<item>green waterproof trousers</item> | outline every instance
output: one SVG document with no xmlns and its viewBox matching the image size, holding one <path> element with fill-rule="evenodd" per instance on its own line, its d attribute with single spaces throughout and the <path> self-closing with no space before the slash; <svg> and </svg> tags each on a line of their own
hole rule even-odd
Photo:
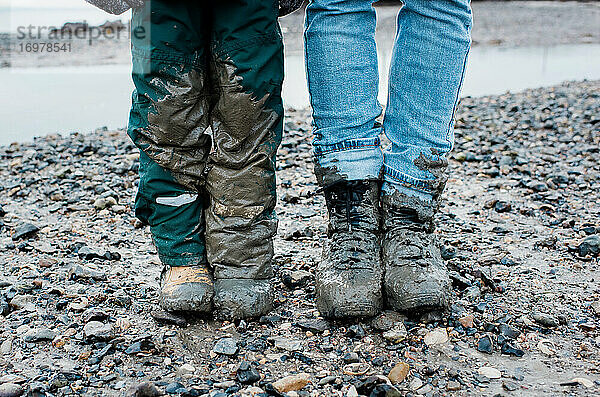
<svg viewBox="0 0 600 397">
<path fill-rule="evenodd" d="M 217 279 L 266 279 L 272 276 L 273 238 L 278 227 L 274 209 L 276 201 L 275 155 L 281 140 L 283 116 L 281 93 L 283 77 L 283 52 L 282 37 L 278 22 L 278 2 L 271 0 L 225 0 L 218 2 L 198 2 L 190 0 L 153 0 L 134 12 L 132 19 L 132 42 L 134 93 L 128 133 L 140 152 L 140 179 L 136 203 L 136 216 L 149 225 L 161 261 L 168 266 L 192 266 L 209 263 Z"/>
</svg>

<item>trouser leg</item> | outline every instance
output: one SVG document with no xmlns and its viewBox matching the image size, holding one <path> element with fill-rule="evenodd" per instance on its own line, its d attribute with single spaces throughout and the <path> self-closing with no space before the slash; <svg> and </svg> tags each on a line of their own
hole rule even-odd
<svg viewBox="0 0 600 397">
<path fill-rule="evenodd" d="M 470 45 L 470 34 L 472 19 L 469 0 L 444 0 L 440 1 L 418 0 L 406 0 L 398 16 L 398 30 L 391 63 L 388 104 L 384 121 L 384 130 L 392 145 L 385 153 L 384 182 L 383 189 L 386 195 L 398 192 L 426 201 L 431 201 L 439 195 L 445 186 L 446 155 L 452 148 L 454 139 L 453 128 L 454 112 L 458 101 Z"/>
<path fill-rule="evenodd" d="M 211 75 L 214 99 L 211 117 L 215 151 L 210 156 L 206 187 L 210 197 L 210 203 L 206 211 L 207 233 L 206 237 L 208 258 L 214 269 L 216 279 L 267 279 L 272 276 L 273 238 L 277 228 L 277 220 L 274 210 L 276 201 L 275 154 L 281 141 L 283 110 L 281 95 L 283 75 L 283 56 L 282 39 L 277 19 L 277 1 L 251 0 L 236 0 L 214 6 L 212 34 L 213 47 Z"/>
<path fill-rule="evenodd" d="M 381 125 L 376 121 L 383 111 L 378 101 L 378 64 L 375 38 L 376 16 L 371 0 L 312 0 L 306 11 L 305 41 L 307 74 L 314 120 L 314 136 L 315 172 L 319 183 L 325 187 L 341 180 L 359 180 L 378 179 L 383 165 L 383 156 L 380 146 Z"/>
<path fill-rule="evenodd" d="M 204 49 L 207 38 L 199 29 L 201 18 L 194 3 L 190 1 L 179 1 L 153 0 L 140 9 L 134 11 L 132 26 L 133 79 L 135 86 L 128 133 L 140 151 L 140 180 L 136 203 L 136 215 L 149 226 L 161 261 L 168 266 L 188 266 L 206 263 L 202 190 L 205 165 L 211 148 L 211 137 L 204 133 L 208 125 L 209 109 L 207 75 L 207 54 Z"/>
</svg>

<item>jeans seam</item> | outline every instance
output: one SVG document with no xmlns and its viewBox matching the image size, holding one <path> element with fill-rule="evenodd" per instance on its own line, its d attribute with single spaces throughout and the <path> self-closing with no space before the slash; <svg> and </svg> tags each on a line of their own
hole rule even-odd
<svg viewBox="0 0 600 397">
<path fill-rule="evenodd" d="M 387 165 L 384 165 L 384 175 L 389 177 L 399 184 L 405 187 L 425 193 L 430 194 L 434 193 L 433 189 L 427 187 L 430 181 L 425 181 L 411 176 L 394 169 Z"/>
<path fill-rule="evenodd" d="M 447 129 L 445 137 L 446 140 L 450 145 L 452 151 L 454 144 L 450 139 L 450 133 L 453 128 L 457 110 L 460 98 L 460 95 L 466 72 L 466 68 L 469 55 L 470 51 L 470 45 L 469 45 L 466 52 L 463 62 L 461 77 L 458 88 L 456 97 L 454 103 L 452 115 Z"/>
</svg>

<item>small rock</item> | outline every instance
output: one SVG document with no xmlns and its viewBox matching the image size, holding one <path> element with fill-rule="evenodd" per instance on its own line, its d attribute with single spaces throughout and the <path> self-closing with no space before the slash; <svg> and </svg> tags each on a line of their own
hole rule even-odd
<svg viewBox="0 0 600 397">
<path fill-rule="evenodd" d="M 342 359 L 346 364 L 357 363 L 361 360 L 360 359 L 357 353 L 353 352 L 349 352 L 344 355 Z"/>
<path fill-rule="evenodd" d="M 301 328 L 315 333 L 321 333 L 328 329 L 329 329 L 329 324 L 326 320 L 322 319 L 305 319 L 297 321 L 296 325 Z"/>
<path fill-rule="evenodd" d="M 461 325 L 465 328 L 472 328 L 474 324 L 474 316 L 471 314 L 470 314 L 459 318 L 458 320 Z"/>
<path fill-rule="evenodd" d="M 385 311 L 371 321 L 371 326 L 377 330 L 383 332 L 388 331 L 392 329 L 397 325 L 401 323 L 403 327 L 406 317 L 396 312 L 392 311 Z"/>
<path fill-rule="evenodd" d="M 498 379 L 502 377 L 501 372 L 497 369 L 492 367 L 486 366 L 485 366 L 478 369 L 478 374 L 484 376 L 489 379 Z"/>
<path fill-rule="evenodd" d="M 161 310 L 155 310 L 150 313 L 152 317 L 156 322 L 164 324 L 171 324 L 176 325 L 180 327 L 186 327 L 188 323 L 184 317 L 180 316 Z"/>
<path fill-rule="evenodd" d="M 425 334 L 424 343 L 428 346 L 434 346 L 443 344 L 448 342 L 449 340 L 448 334 L 446 328 L 437 328 Z"/>
<path fill-rule="evenodd" d="M 598 257 L 600 254 L 600 235 L 593 235 L 586 238 L 577 248 L 578 252 L 581 257 L 584 257 L 589 255 L 593 257 Z"/>
<path fill-rule="evenodd" d="M 106 274 L 91 269 L 80 265 L 74 265 L 69 272 L 69 277 L 71 280 L 84 279 L 92 279 L 98 281 L 103 281 L 107 280 Z"/>
<path fill-rule="evenodd" d="M 292 352 L 297 351 L 301 351 L 303 347 L 301 340 L 297 340 L 283 337 L 274 337 L 268 339 L 273 342 L 276 348 Z"/>
<path fill-rule="evenodd" d="M 15 241 L 22 239 L 27 238 L 33 237 L 39 230 L 39 229 L 36 225 L 29 223 L 23 223 L 15 228 L 12 238 Z"/>
<path fill-rule="evenodd" d="M 55 338 L 56 334 L 48 328 L 42 328 L 38 329 L 31 329 L 24 335 L 23 339 L 27 342 L 32 342 L 51 341 Z"/>
<path fill-rule="evenodd" d="M 109 316 L 106 312 L 98 308 L 89 308 L 82 313 L 81 318 L 85 324 L 91 321 L 99 321 L 101 322 L 107 320 Z"/>
<path fill-rule="evenodd" d="M 302 389 L 310 383 L 310 375 L 306 373 L 302 373 L 300 374 L 288 376 L 277 381 L 273 383 L 273 387 L 280 393 L 287 393 L 291 391 L 297 391 Z"/>
<path fill-rule="evenodd" d="M 181 376 L 186 376 L 184 375 L 192 374 L 196 371 L 195 367 L 190 364 L 186 363 L 187 364 L 183 364 L 177 371 L 177 374 Z"/>
<path fill-rule="evenodd" d="M 594 386 L 594 383 L 590 380 L 586 378 L 581 377 L 577 377 L 573 379 L 572 378 L 571 382 L 577 383 L 582 385 L 587 388 L 590 388 Z"/>
<path fill-rule="evenodd" d="M 558 319 L 551 315 L 539 312 L 534 312 L 531 316 L 535 322 L 545 327 L 550 328 L 555 328 L 559 326 L 560 324 L 558 320 Z"/>
<path fill-rule="evenodd" d="M 298 270 L 296 271 L 289 271 L 283 272 L 282 277 L 282 281 L 287 287 L 291 289 L 295 289 L 300 288 L 306 285 L 312 277 L 312 274 L 306 271 Z"/>
<path fill-rule="evenodd" d="M 513 340 L 519 337 L 521 333 L 521 331 L 507 324 L 503 323 L 501 323 L 498 328 L 500 335 L 501 335 L 508 339 Z"/>
<path fill-rule="evenodd" d="M 451 380 L 447 383 L 446 388 L 449 391 L 457 391 L 461 389 L 461 385 L 459 382 Z"/>
<path fill-rule="evenodd" d="M 517 383 L 513 381 L 505 380 L 502 384 L 503 388 L 508 391 L 514 391 L 518 389 L 518 385 Z"/>
<path fill-rule="evenodd" d="M 403 322 L 398 322 L 400 323 L 396 323 L 394 327 L 388 331 L 384 332 L 382 336 L 387 340 L 392 343 L 399 343 L 406 339 L 408 335 L 406 328 Z"/>
<path fill-rule="evenodd" d="M 353 385 L 351 385 L 348 389 L 345 396 L 348 397 L 358 397 L 359 395 L 357 390 L 355 386 Z"/>
<path fill-rule="evenodd" d="M 408 375 L 410 368 L 409 364 L 404 362 L 400 362 L 394 366 L 388 375 L 388 379 L 394 384 L 398 384 L 404 381 Z"/>
<path fill-rule="evenodd" d="M 477 349 L 478 351 L 490 354 L 493 353 L 493 342 L 490 336 L 488 335 L 483 335 L 478 341 L 477 345 Z"/>
<path fill-rule="evenodd" d="M 418 378 L 414 378 L 409 384 L 409 386 L 408 386 L 411 391 L 415 391 L 422 387 L 423 383 L 422 380 Z"/>
<path fill-rule="evenodd" d="M 172 382 L 167 385 L 165 389 L 166 393 L 171 394 L 181 394 L 187 392 L 187 389 L 181 383 L 177 382 Z"/>
<path fill-rule="evenodd" d="M 96 341 L 103 341 L 110 340 L 113 336 L 113 330 L 111 324 L 105 324 L 101 322 L 97 321 L 91 321 L 84 326 L 84 333 L 85 337 L 89 342 Z"/>
<path fill-rule="evenodd" d="M 232 338 L 222 338 L 215 344 L 213 348 L 213 352 L 223 355 L 232 356 L 236 355 L 238 351 L 238 346 L 236 341 Z"/>
<path fill-rule="evenodd" d="M 521 357 L 525 355 L 525 352 L 521 349 L 514 347 L 511 343 L 507 342 L 503 344 L 501 349 L 501 353 L 517 357 Z"/>
<path fill-rule="evenodd" d="M 21 396 L 24 392 L 24 391 L 23 387 L 17 384 L 11 383 L 5 383 L 1 385 L 0 386 L 0 397 L 17 397 Z"/>
<path fill-rule="evenodd" d="M 253 367 L 247 362 L 242 362 L 239 367 L 237 371 L 236 378 L 240 383 L 245 384 L 252 384 L 260 381 L 261 377 L 260 373 Z"/>
</svg>

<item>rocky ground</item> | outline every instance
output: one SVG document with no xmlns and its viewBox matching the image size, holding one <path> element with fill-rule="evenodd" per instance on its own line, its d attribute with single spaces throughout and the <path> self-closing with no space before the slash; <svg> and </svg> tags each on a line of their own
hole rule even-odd
<svg viewBox="0 0 600 397">
<path fill-rule="evenodd" d="M 449 311 L 411 319 L 393 312 L 355 323 L 325 322 L 315 309 L 313 269 L 318 260 L 325 232 L 325 212 L 311 171 L 309 112 L 289 111 L 278 161 L 281 229 L 276 242 L 277 310 L 257 321 L 221 322 L 208 318 L 185 319 L 167 316 L 156 308 L 159 266 L 147 229 L 135 220 L 131 208 L 137 177 L 138 155 L 123 131 L 100 130 L 90 135 L 50 136 L 0 149 L 0 396 L 64 396 L 151 396 L 163 394 L 186 396 L 292 396 L 589 395 L 600 393 L 600 266 L 600 81 L 573 83 L 515 94 L 463 100 L 457 116 L 456 145 L 451 161 L 451 178 L 438 222 L 438 232 L 454 284 L 454 303 Z"/>
<path fill-rule="evenodd" d="M 482 1 L 472 3 L 474 17 L 473 42 L 474 46 L 550 46 L 564 44 L 600 44 L 600 31 L 599 27 L 600 5 L 596 2 L 559 1 Z M 39 67 L 68 65 L 73 66 L 120 64 L 130 63 L 130 43 L 128 34 L 119 34 L 120 39 L 95 39 L 90 43 L 88 38 L 83 39 L 63 40 L 49 39 L 45 36 L 33 39 L 18 39 L 16 35 L 0 34 L 0 67 Z M 396 14 L 400 6 L 398 2 L 389 2 L 377 7 L 378 15 L 378 33 L 377 37 L 379 44 L 391 48 L 391 43 L 395 35 Z M 304 16 L 303 9 L 280 19 L 288 53 L 302 53 L 302 35 Z M 71 44 L 67 51 L 49 52 L 27 50 L 27 44 L 48 43 Z"/>
</svg>

